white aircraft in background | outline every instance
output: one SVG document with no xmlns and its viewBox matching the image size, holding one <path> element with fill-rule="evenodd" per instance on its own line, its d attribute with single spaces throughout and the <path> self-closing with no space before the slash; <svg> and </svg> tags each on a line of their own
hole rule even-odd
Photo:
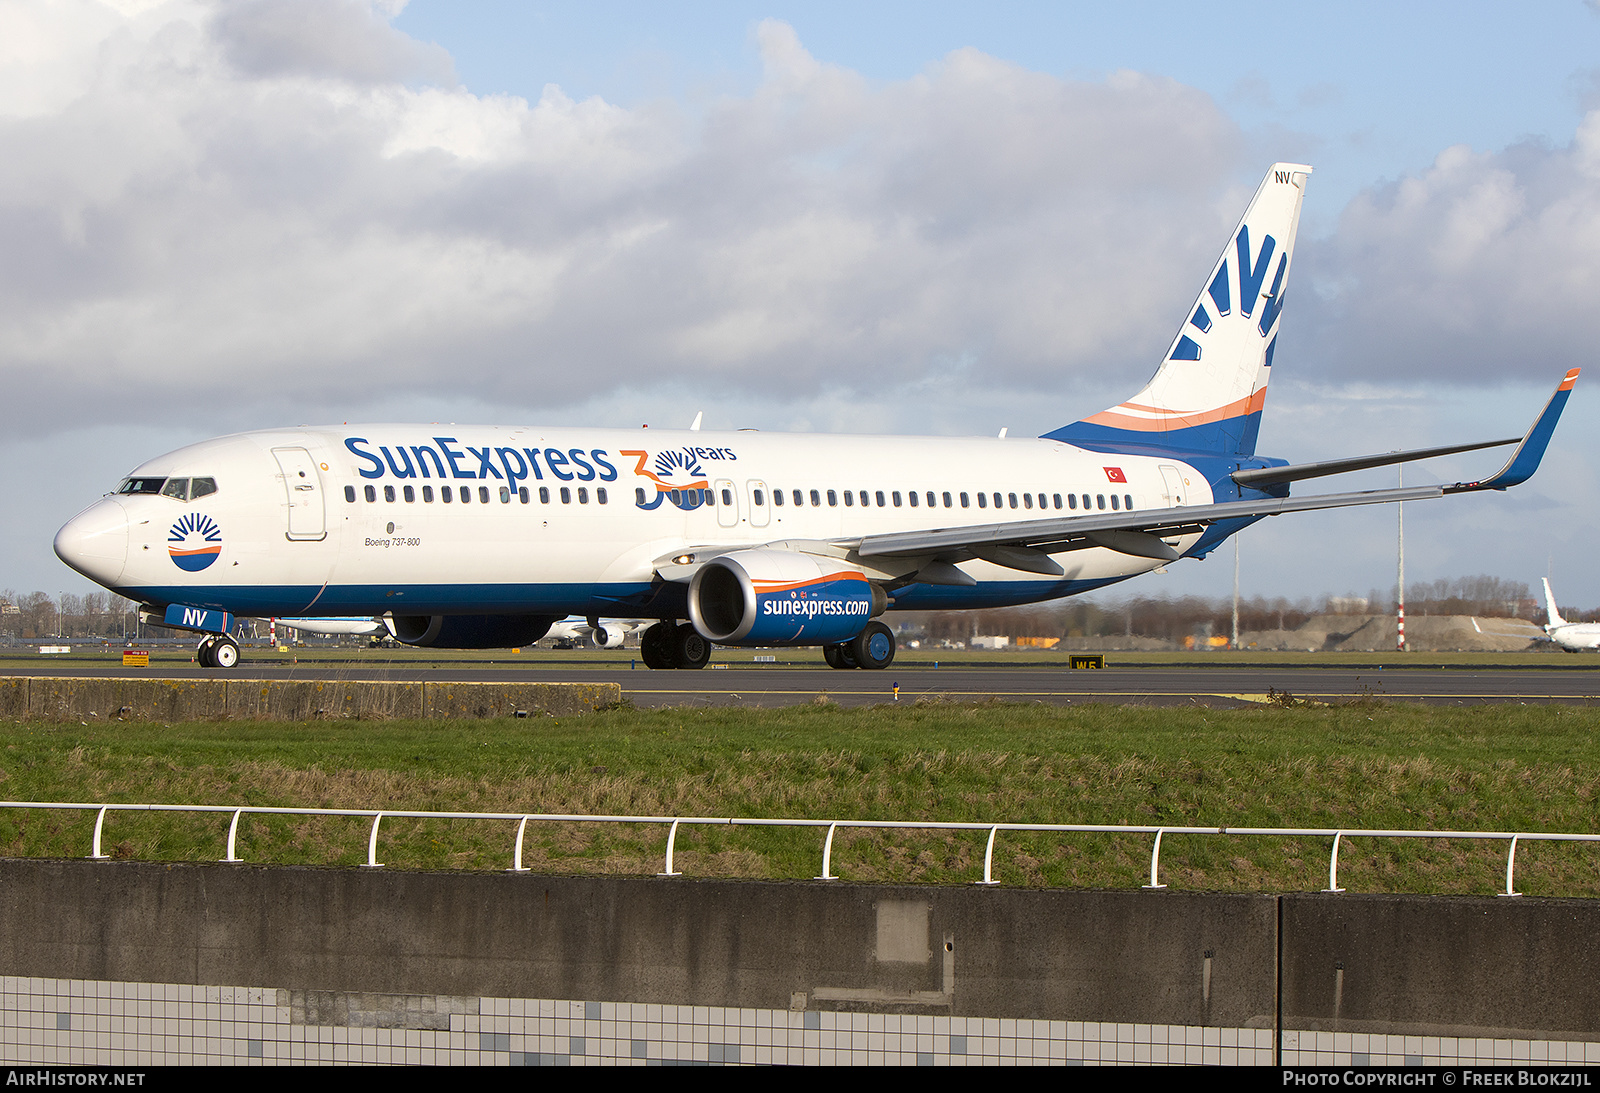
<svg viewBox="0 0 1600 1093">
<path fill-rule="evenodd" d="M 1600 649 L 1600 623 L 1568 623 L 1561 617 L 1548 578 L 1542 578 L 1548 617 L 1545 631 L 1551 641 L 1570 651 L 1579 651 Z"/>
<path fill-rule="evenodd" d="M 553 641 L 587 645 L 592 648 L 601 649 L 620 647 L 628 635 L 638 630 L 648 628 L 656 623 L 656 619 L 598 619 L 595 625 L 576 616 L 570 616 L 551 625 L 544 637 Z"/>
<path fill-rule="evenodd" d="M 531 645 L 565 616 L 656 619 L 642 637 L 641 657 L 652 668 L 702 668 L 713 646 L 820 646 L 834 668 L 884 668 L 894 659 L 895 637 L 879 618 L 886 610 L 987 608 L 1045 601 L 1097 589 L 1187 557 L 1204 558 L 1234 533 L 1268 515 L 1510 488 L 1534 473 L 1578 374 L 1569 371 L 1525 437 L 1298 465 L 1254 454 L 1309 167 L 1283 163 L 1273 165 L 1201 286 L 1153 379 L 1128 401 L 1035 439 L 856 436 L 482 426 L 369 425 L 256 431 L 195 444 L 146 462 L 59 531 L 54 549 L 74 569 L 138 604 L 149 621 L 201 633 L 200 663 L 229 667 L 239 654 L 228 634 L 233 616 L 379 616 L 398 640 L 423 647 L 488 648 Z M 1511 443 L 1518 446 L 1503 468 L 1481 481 L 1289 498 L 1290 482 Z"/>
<path fill-rule="evenodd" d="M 557 642 L 582 643 L 594 648 L 616 648 L 621 646 L 628 634 L 653 624 L 657 620 L 601 619 L 598 627 L 593 627 L 586 621 L 573 615 L 551 625 L 544 638 Z M 301 632 L 327 636 L 345 636 L 394 637 L 393 619 L 383 616 L 373 617 L 339 617 L 277 618 L 272 620 L 277 626 Z"/>
<path fill-rule="evenodd" d="M 309 618 L 278 618 L 271 620 L 275 625 L 300 632 L 326 636 L 356 636 L 383 637 L 389 634 L 382 618 L 364 617 L 313 617 Z"/>
</svg>

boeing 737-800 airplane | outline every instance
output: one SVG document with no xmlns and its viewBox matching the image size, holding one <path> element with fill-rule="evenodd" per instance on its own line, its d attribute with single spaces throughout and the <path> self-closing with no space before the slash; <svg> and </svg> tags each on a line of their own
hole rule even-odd
<svg viewBox="0 0 1600 1093">
<path fill-rule="evenodd" d="M 1535 471 L 1578 373 L 1570 371 L 1524 438 L 1296 465 L 1254 454 L 1309 166 L 1274 164 L 1207 277 L 1153 379 L 1129 401 L 1034 439 L 969 439 L 401 425 L 287 429 L 240 434 L 190 446 L 146 462 L 58 532 L 54 549 L 69 566 L 142 606 L 149 621 L 202 633 L 201 663 L 229 667 L 239 655 L 228 633 L 232 616 L 382 616 L 398 640 L 422 646 L 476 648 L 530 645 L 561 617 L 660 619 L 644 635 L 642 656 L 652 668 L 701 668 L 712 646 L 821 646 L 833 667 L 884 668 L 893 658 L 896 640 L 879 618 L 887 609 L 978 608 L 1038 602 L 1096 589 L 1186 557 L 1201 558 L 1258 518 L 1294 511 L 1412 500 L 1515 486 Z M 1289 498 L 1291 481 L 1510 443 L 1519 445 L 1502 470 L 1478 482 Z"/>
</svg>

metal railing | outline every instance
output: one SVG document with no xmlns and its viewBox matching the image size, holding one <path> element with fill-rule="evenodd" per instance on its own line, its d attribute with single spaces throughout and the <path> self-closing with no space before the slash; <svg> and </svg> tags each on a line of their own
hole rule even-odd
<svg viewBox="0 0 1600 1093">
<path fill-rule="evenodd" d="M 815 880 L 839 880 L 831 871 L 835 833 L 841 829 L 867 829 L 988 832 L 982 879 L 972 883 L 994 886 L 993 857 L 999 832 L 1135 834 L 1153 835 L 1147 890 L 1167 887 L 1159 879 L 1162 840 L 1165 835 L 1206 835 L 1332 838 L 1326 893 L 1345 892 L 1338 884 L 1338 862 L 1342 842 L 1349 838 L 1457 839 L 1508 841 L 1504 896 L 1520 896 L 1514 885 L 1515 854 L 1520 841 L 1600 842 L 1600 834 L 1372 829 L 1215 827 L 1127 825 L 1057 824 L 712 817 L 630 816 L 497 812 L 458 812 L 339 809 L 259 806 L 0 801 L 0 808 L 96 811 L 90 859 L 108 859 L 101 846 L 106 815 L 112 812 L 230 813 L 223 863 L 238 863 L 237 836 L 241 819 L 247 815 L 272 815 L 371 818 L 364 868 L 382 868 L 377 858 L 380 825 L 384 819 L 517 821 L 510 873 L 530 872 L 522 863 L 525 832 L 529 823 L 594 823 L 668 826 L 662 877 L 682 876 L 674 867 L 675 841 L 681 826 L 720 826 L 826 828 L 821 869 Z"/>
</svg>

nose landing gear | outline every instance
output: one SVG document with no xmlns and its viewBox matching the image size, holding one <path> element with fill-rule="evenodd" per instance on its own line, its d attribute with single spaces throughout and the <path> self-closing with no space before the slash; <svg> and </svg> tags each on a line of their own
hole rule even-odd
<svg viewBox="0 0 1600 1093">
<path fill-rule="evenodd" d="M 225 635 L 218 636 L 212 635 L 202 640 L 197 650 L 196 659 L 201 667 L 231 669 L 237 665 L 240 659 L 240 650 L 236 641 Z"/>
</svg>

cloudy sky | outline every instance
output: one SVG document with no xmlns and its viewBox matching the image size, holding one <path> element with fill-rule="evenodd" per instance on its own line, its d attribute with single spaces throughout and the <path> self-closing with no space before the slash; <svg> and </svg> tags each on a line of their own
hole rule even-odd
<svg viewBox="0 0 1600 1093">
<path fill-rule="evenodd" d="M 54 529 L 146 457 L 218 433 L 284 424 L 390 419 L 677 426 L 704 410 L 707 428 L 1034 435 L 1121 401 L 1149 377 L 1267 164 L 1288 159 L 1315 165 L 1259 449 L 1297 461 L 1506 436 L 1523 431 L 1566 368 L 1587 365 L 1600 338 L 1600 11 L 1594 2 L 1304 5 L 1224 3 L 495 3 L 233 0 L 227 4 L 0 0 L 0 449 L 18 487 L 0 527 L 0 588 L 88 591 L 49 551 Z M 1594 513 L 1600 494 L 1599 367 L 1580 383 L 1540 475 L 1516 491 L 1408 506 L 1407 578 L 1552 576 L 1564 603 L 1600 604 Z M 1243 536 L 1245 593 L 1297 597 L 1392 586 L 1395 519 L 1391 509 L 1279 517 Z M 1223 595 L 1231 586 L 1231 552 L 1126 587 L 1144 593 Z M 1406 482 L 1479 478 L 1498 465 L 1492 452 L 1413 465 Z M 1392 470 L 1300 490 L 1391 484 Z"/>
</svg>

